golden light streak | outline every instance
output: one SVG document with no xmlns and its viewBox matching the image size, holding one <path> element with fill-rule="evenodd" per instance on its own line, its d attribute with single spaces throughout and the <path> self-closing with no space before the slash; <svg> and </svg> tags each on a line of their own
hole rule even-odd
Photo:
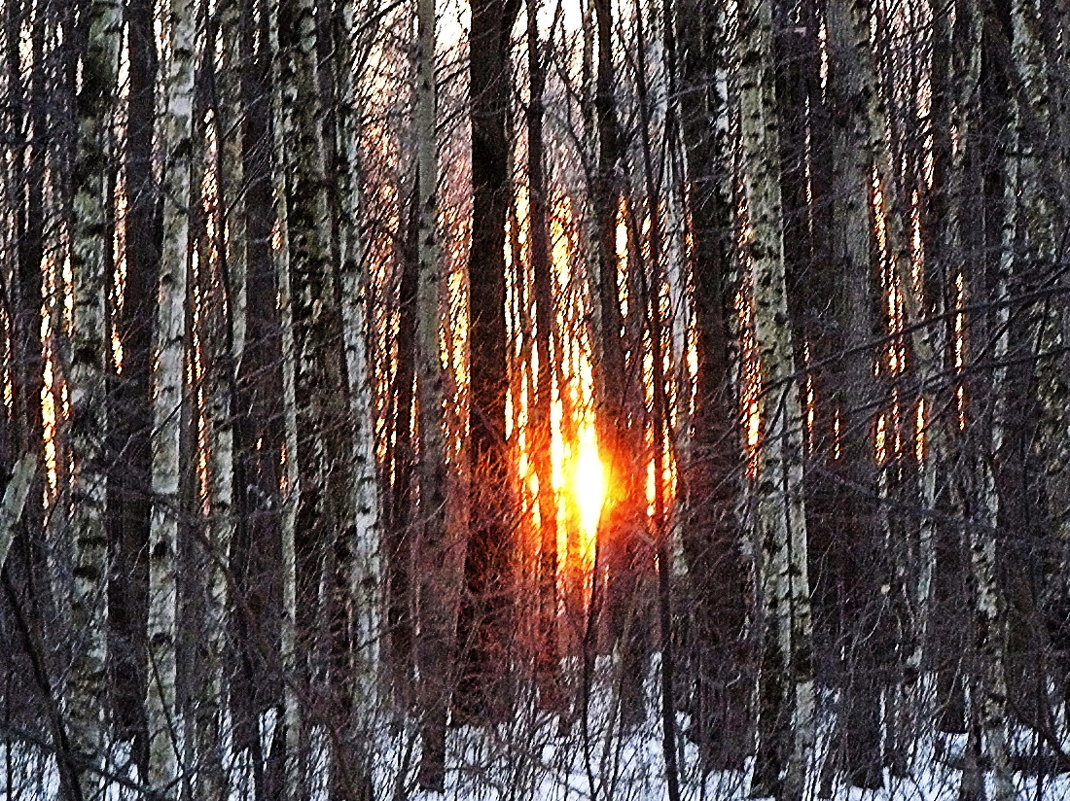
<svg viewBox="0 0 1070 801">
<path fill-rule="evenodd" d="M 924 242 L 922 234 L 921 206 L 919 192 L 915 189 L 912 196 L 911 223 L 912 227 L 911 278 L 913 295 L 918 300 L 917 308 L 924 308 L 924 265 L 925 259 Z"/>
<path fill-rule="evenodd" d="M 923 397 L 918 401 L 915 419 L 915 457 L 919 463 L 923 462 L 925 457 L 927 446 L 926 403 L 925 398 Z"/>
<path fill-rule="evenodd" d="M 809 342 L 805 342 L 803 348 L 804 363 L 806 371 L 804 385 L 805 420 L 806 436 L 805 440 L 809 450 L 812 446 L 814 436 L 816 420 L 816 396 L 814 379 L 810 368 L 811 362 L 811 354 Z"/>
<path fill-rule="evenodd" d="M 2 347 L 3 351 L 2 357 L 3 383 L 3 402 L 6 409 L 10 412 L 13 406 L 13 396 L 14 392 L 13 381 L 13 372 L 11 346 L 11 322 L 8 317 L 6 309 L 0 309 L 0 331 L 2 331 L 3 339 Z"/>
<path fill-rule="evenodd" d="M 58 458 L 56 438 L 58 418 L 55 400 L 55 381 L 52 358 L 45 360 L 43 376 L 44 382 L 41 395 L 42 411 L 42 418 L 44 430 L 44 453 L 47 472 L 48 488 L 53 493 L 57 490 L 58 480 Z"/>
<path fill-rule="evenodd" d="M 57 279 L 57 261 L 67 238 L 65 234 L 60 242 L 42 257 L 43 282 L 46 301 L 41 309 L 41 336 L 45 351 L 42 378 L 41 402 L 46 476 L 48 484 L 44 501 L 48 506 L 55 497 L 59 487 L 60 461 L 58 434 L 63 419 L 66 402 L 64 397 L 62 379 L 58 374 L 55 339 L 53 333 L 62 285 Z"/>
</svg>

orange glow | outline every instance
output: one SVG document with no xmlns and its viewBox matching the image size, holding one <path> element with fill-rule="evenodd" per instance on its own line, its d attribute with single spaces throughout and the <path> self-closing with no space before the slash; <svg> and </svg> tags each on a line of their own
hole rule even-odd
<svg viewBox="0 0 1070 801">
<path fill-rule="evenodd" d="M 578 524 L 580 539 L 580 551 L 578 555 L 583 569 L 589 569 L 593 564 L 599 522 L 607 496 L 608 484 L 607 470 L 600 456 L 594 424 L 589 423 L 582 426 L 572 455 L 571 464 L 567 470 L 569 482 L 568 491 L 572 496 L 578 512 Z"/>
</svg>

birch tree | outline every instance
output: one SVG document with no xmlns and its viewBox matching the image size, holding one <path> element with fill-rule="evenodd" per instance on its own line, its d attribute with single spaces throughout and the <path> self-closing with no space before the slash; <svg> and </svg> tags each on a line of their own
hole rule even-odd
<svg viewBox="0 0 1070 801">
<path fill-rule="evenodd" d="M 5 563 L 18 525 L 22 516 L 30 489 L 36 476 L 37 468 L 33 454 L 24 454 L 15 465 L 0 501 L 0 571 Z"/>
<path fill-rule="evenodd" d="M 279 32 L 282 63 L 282 94 L 289 109 L 283 125 L 287 143 L 286 206 L 296 365 L 297 428 L 297 462 L 302 477 L 295 544 L 298 588 L 298 637 L 315 658 L 325 656 L 328 639 L 317 636 L 328 633 L 313 624 L 317 612 L 333 615 L 338 608 L 323 606 L 321 589 L 333 586 L 337 564 L 333 555 L 345 551 L 349 502 L 352 490 L 348 460 L 352 445 L 346 409 L 345 365 L 337 266 L 330 241 L 332 222 L 328 189 L 324 117 L 326 113 L 318 55 L 316 7 L 312 0 L 283 0 L 280 6 Z"/>
<path fill-rule="evenodd" d="M 445 400 L 439 313 L 445 293 L 445 278 L 437 244 L 438 192 L 439 177 L 437 141 L 436 0 L 418 0 L 417 11 L 415 125 L 418 175 L 417 392 L 420 456 L 418 483 L 422 524 L 417 543 L 415 562 L 418 638 L 416 644 L 421 746 L 422 750 L 418 779 L 422 788 L 440 792 L 444 789 L 450 665 L 454 623 L 452 565 L 453 558 L 448 521 Z"/>
<path fill-rule="evenodd" d="M 373 405 L 374 377 L 369 363 L 370 337 L 369 265 L 364 248 L 361 229 L 362 203 L 359 168 L 360 102 L 357 90 L 365 43 L 357 37 L 355 1 L 345 0 L 341 5 L 336 77 L 339 102 L 337 110 L 337 158 L 341 196 L 339 229 L 341 308 L 350 420 L 354 445 L 349 504 L 352 529 L 346 528 L 348 563 L 340 566 L 344 572 L 352 618 L 349 672 L 340 678 L 343 685 L 351 684 L 351 709 L 345 728 L 347 737 L 346 750 L 355 749 L 362 782 L 371 783 L 370 748 L 360 744 L 373 730 L 369 724 L 380 714 L 381 700 L 379 675 L 382 626 L 383 589 L 380 535 L 380 513 Z M 351 770 L 345 779 L 355 785 L 357 776 Z"/>
<path fill-rule="evenodd" d="M 104 269 L 112 243 L 109 234 L 106 189 L 109 148 L 109 125 L 117 94 L 116 84 L 121 26 L 121 7 L 109 0 L 94 0 L 85 10 L 79 33 L 81 82 L 76 99 L 76 129 L 73 168 L 73 224 L 70 255 L 73 284 L 73 315 L 71 333 L 71 360 L 68 373 L 71 410 L 68 447 L 72 463 L 70 520 L 73 544 L 74 583 L 71 607 L 71 630 L 78 639 L 65 696 L 76 769 L 77 792 L 84 798 L 94 798 L 99 782 L 98 771 L 104 743 L 103 709 L 106 665 L 106 608 L 105 603 L 107 543 L 105 525 L 106 476 L 102 462 L 102 437 L 107 425 L 104 397 L 104 372 L 106 363 Z"/>
<path fill-rule="evenodd" d="M 341 227 L 341 272 L 346 360 L 351 412 L 356 433 L 356 462 L 352 477 L 353 493 L 352 507 L 355 521 L 352 585 L 352 596 L 357 618 L 356 645 L 362 655 L 357 667 L 360 703 L 374 706 L 374 688 L 381 633 L 380 611 L 382 590 L 378 528 L 379 513 L 372 399 L 372 377 L 369 362 L 369 289 L 368 267 L 360 230 L 362 211 L 359 166 L 359 99 L 357 95 L 362 43 L 355 40 L 356 21 L 354 3 L 347 0 L 342 5 L 342 40 L 339 44 L 339 147 L 343 202 Z"/>
<path fill-rule="evenodd" d="M 177 663 L 176 652 L 178 601 L 177 572 L 181 467 L 180 449 L 185 363 L 185 333 L 193 139 L 193 103 L 198 9 L 196 0 L 173 0 L 167 14 L 169 59 L 163 88 L 166 106 L 162 132 L 168 153 L 163 182 L 163 241 L 154 343 L 152 488 L 154 499 L 149 538 L 149 563 L 147 719 L 149 735 L 148 781 L 163 797 L 172 793 L 179 776 L 180 745 L 184 735 L 176 698 Z"/>
<path fill-rule="evenodd" d="M 294 326 L 294 301 L 291 287 L 289 213 L 291 199 L 288 191 L 286 167 L 291 159 L 287 134 L 295 124 L 291 118 L 295 110 L 287 101 L 287 81 L 293 79 L 283 53 L 280 29 L 284 23 L 293 23 L 283 13 L 286 0 L 275 0 L 270 7 L 269 30 L 272 57 L 271 86 L 272 149 L 274 158 L 273 185 L 278 226 L 282 241 L 275 254 L 274 273 L 277 280 L 282 364 L 284 445 L 283 449 L 285 494 L 280 523 L 281 554 L 282 618 L 280 629 L 280 652 L 285 684 L 283 696 L 284 756 L 282 792 L 286 801 L 303 801 L 306 788 L 305 761 L 302 749 L 305 738 L 305 719 L 299 706 L 298 683 L 299 678 L 298 625 L 297 617 L 298 597 L 297 522 L 301 498 L 302 478 L 298 459 L 297 360 Z"/>
<path fill-rule="evenodd" d="M 759 450 L 756 509 L 760 549 L 763 654 L 759 693 L 759 752 L 751 793 L 795 801 L 802 797 L 807 766 L 815 741 L 815 703 L 805 509 L 801 486 L 803 455 L 801 406 L 794 378 L 794 357 L 786 294 L 781 194 L 776 159 L 779 150 L 772 54 L 772 11 L 769 0 L 759 0 L 741 6 L 740 113 L 744 160 L 744 185 L 749 224 L 746 242 L 750 289 L 754 306 L 754 338 L 760 361 L 762 435 Z M 780 754 L 782 727 L 787 727 L 788 737 Z"/>
</svg>

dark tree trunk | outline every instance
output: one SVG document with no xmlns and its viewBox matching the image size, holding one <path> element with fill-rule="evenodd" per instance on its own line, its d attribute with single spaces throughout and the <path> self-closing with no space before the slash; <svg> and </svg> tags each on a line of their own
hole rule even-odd
<svg viewBox="0 0 1070 801">
<path fill-rule="evenodd" d="M 231 687 L 236 749 L 250 749 L 258 799 L 271 795 L 265 786 L 264 756 L 256 726 L 259 713 L 281 703 L 280 665 L 269 663 L 265 654 L 277 652 L 282 603 L 281 572 L 282 557 L 279 512 L 285 503 L 279 496 L 284 429 L 282 410 L 282 333 L 277 307 L 278 288 L 272 246 L 275 219 L 272 171 L 283 167 L 272 163 L 271 78 L 266 9 L 262 9 L 262 29 L 256 37 L 254 11 L 260 0 L 245 0 L 238 29 L 242 35 L 240 88 L 243 109 L 241 137 L 244 196 L 246 327 L 245 345 L 236 371 L 234 504 L 238 516 L 230 560 L 235 579 L 233 619 L 238 664 Z"/>
<path fill-rule="evenodd" d="M 552 482 L 551 444 L 552 366 L 553 351 L 551 345 L 554 314 L 549 237 L 547 184 L 545 172 L 544 121 L 544 96 L 546 77 L 544 46 L 539 37 L 536 0 L 527 0 L 527 37 L 530 99 L 527 111 L 528 167 L 530 208 L 531 267 L 534 281 L 537 370 L 535 394 L 530 423 L 533 460 L 539 487 L 538 502 L 540 529 L 538 536 L 538 605 L 536 667 L 541 705 L 548 710 L 557 708 L 561 701 L 559 681 L 560 657 L 557 639 L 557 503 Z"/>
<path fill-rule="evenodd" d="M 109 587 L 110 648 L 112 656 L 112 705 L 119 737 L 135 739 L 135 756 L 144 770 L 146 755 L 144 715 L 148 573 L 147 548 L 151 505 L 150 472 L 152 327 L 155 316 L 161 229 L 159 197 L 152 166 L 156 105 L 157 56 L 152 1 L 132 0 L 127 9 L 129 52 L 128 124 L 125 166 L 127 209 L 125 226 L 127 273 L 122 308 L 115 325 L 123 348 L 122 366 L 109 395 L 110 455 L 114 465 L 109 479 L 108 520 L 113 566 Z"/>
<path fill-rule="evenodd" d="M 835 337 L 830 336 L 833 316 L 829 304 L 839 274 L 829 268 L 832 202 L 830 190 L 831 173 L 832 99 L 825 98 L 821 83 L 821 54 L 819 34 L 825 0 L 777 0 L 774 6 L 778 111 L 781 124 L 781 183 L 784 203 L 785 251 L 789 291 L 789 307 L 796 339 L 796 363 L 806 368 L 803 387 L 812 425 L 808 426 L 805 483 L 810 572 L 814 595 L 814 622 L 819 654 L 832 652 L 840 635 L 837 626 L 842 602 L 836 527 L 832 519 L 836 506 L 830 463 L 834 448 L 835 409 L 829 361 L 838 355 Z"/>
<path fill-rule="evenodd" d="M 683 530 L 683 544 L 695 611 L 689 635 L 691 656 L 693 737 L 698 743 L 703 770 L 740 769 L 749 750 L 741 733 L 746 730 L 750 679 L 744 673 L 746 662 L 744 628 L 747 611 L 745 577 L 738 516 L 743 458 L 738 396 L 731 377 L 731 285 L 734 218 L 730 196 L 730 156 L 724 137 L 718 135 L 721 119 L 728 111 L 717 85 L 719 69 L 723 69 L 723 21 L 713 14 L 703 14 L 699 0 L 681 0 L 678 12 L 681 42 L 681 123 L 688 160 L 692 218 L 694 302 L 698 357 L 694 419 L 690 457 L 683 463 L 682 476 L 686 506 Z"/>
<path fill-rule="evenodd" d="M 399 318 L 397 341 L 397 367 L 393 378 L 394 442 L 391 454 L 394 468 L 388 497 L 386 523 L 387 628 L 390 646 L 389 660 L 392 685 L 396 700 L 407 704 L 412 698 L 414 671 L 414 638 L 411 590 L 412 546 L 417 523 L 413 518 L 414 497 L 413 490 L 416 479 L 416 469 L 413 424 L 413 404 L 415 387 L 418 265 L 418 218 L 419 176 L 417 171 L 409 201 L 407 230 L 398 250 L 401 275 L 398 288 Z"/>
<path fill-rule="evenodd" d="M 505 430 L 509 348 L 505 308 L 505 225 L 512 192 L 509 151 L 508 114 L 510 99 L 509 37 L 520 6 L 519 0 L 473 0 L 470 39 L 470 117 L 472 129 L 471 158 L 473 197 L 472 238 L 468 261 L 470 362 L 469 459 L 469 535 L 465 566 L 465 586 L 458 627 L 461 662 L 455 704 L 460 717 L 475 721 L 488 717 L 502 720 L 510 707 L 508 684 L 512 597 L 515 516 Z"/>
<path fill-rule="evenodd" d="M 597 59 L 595 82 L 594 114 L 598 137 L 597 161 L 592 192 L 597 255 L 595 289 L 596 342 L 594 371 L 599 450 L 608 467 L 609 499 L 598 528 L 598 561 L 605 565 L 604 626 L 612 641 L 619 646 L 621 659 L 621 713 L 624 724 L 633 726 L 645 719 L 646 628 L 645 605 L 640 598 L 643 568 L 651 555 L 644 543 L 645 479 L 634 466 L 644 452 L 639 421 L 633 413 L 636 361 L 628 362 L 626 340 L 640 330 L 631 326 L 642 319 L 634 314 L 627 322 L 622 315 L 618 283 L 619 266 L 616 247 L 618 211 L 623 192 L 624 147 L 615 94 L 617 80 L 613 60 L 613 14 L 610 0 L 595 0 Z M 628 279 L 629 286 L 634 292 L 635 282 Z"/>
</svg>

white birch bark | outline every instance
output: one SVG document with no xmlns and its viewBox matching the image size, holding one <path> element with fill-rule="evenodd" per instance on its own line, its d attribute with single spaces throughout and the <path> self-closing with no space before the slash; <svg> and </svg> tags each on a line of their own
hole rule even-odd
<svg viewBox="0 0 1070 801">
<path fill-rule="evenodd" d="M 1048 77 L 1059 73 L 1050 70 L 1042 39 L 1041 22 L 1043 14 L 1057 15 L 1052 9 L 1042 10 L 1037 0 L 1014 0 L 1011 5 L 1012 21 L 1012 55 L 1016 68 L 1018 104 L 1014 121 L 1019 150 L 1020 214 L 1018 248 L 1031 274 L 1053 275 L 1058 255 L 1059 241 L 1066 224 L 1065 207 L 1057 198 L 1061 152 L 1058 146 L 1058 129 L 1053 123 L 1057 109 L 1056 91 Z M 1040 450 L 1044 463 L 1047 486 L 1047 509 L 1058 544 L 1066 554 L 1070 548 L 1070 420 L 1065 403 L 1070 390 L 1070 376 L 1066 374 L 1067 359 L 1050 358 L 1068 344 L 1067 337 L 1070 332 L 1070 314 L 1065 296 L 1035 304 L 1039 327 L 1037 338 L 1040 352 L 1047 357 L 1037 360 L 1038 389 L 1042 412 L 1043 439 Z M 1064 576 L 1062 581 L 1053 582 L 1053 594 L 1065 592 L 1070 585 Z"/>
<path fill-rule="evenodd" d="M 172 0 L 168 13 L 169 57 L 164 86 L 166 110 L 162 128 L 166 159 L 163 184 L 163 232 L 156 320 L 154 335 L 152 473 L 153 505 L 149 530 L 148 657 L 146 713 L 149 737 L 148 782 L 161 797 L 170 797 L 177 788 L 183 732 L 176 700 L 177 574 L 177 553 L 180 507 L 180 446 L 183 411 L 185 336 L 192 154 L 194 75 L 197 27 L 197 0 Z"/>
<path fill-rule="evenodd" d="M 222 770 L 223 724 L 226 707 L 226 648 L 228 624 L 228 574 L 230 550 L 235 530 L 234 506 L 234 431 L 230 387 L 225 375 L 216 375 L 207 410 L 210 429 L 211 476 L 206 587 L 207 591 L 204 627 L 206 638 L 204 668 L 207 682 L 200 695 L 198 746 L 198 776 L 196 785 L 198 797 L 207 799 L 223 797 L 226 791 Z"/>
<path fill-rule="evenodd" d="M 1010 95 L 1011 124 L 1008 128 L 1003 170 L 1004 178 L 1004 215 L 1002 225 L 1001 250 L 994 283 L 993 311 L 989 337 L 995 342 L 992 353 L 993 373 L 990 391 L 991 415 L 987 452 L 979 455 L 982 498 L 979 523 L 970 532 L 971 563 L 976 589 L 975 603 L 978 619 L 978 645 L 981 674 L 979 706 L 984 753 L 992 773 L 995 801 L 1008 801 L 1016 797 L 1012 777 L 1009 752 L 1008 689 L 1005 659 L 1008 635 L 1006 601 L 1000 590 L 997 570 L 1000 499 L 995 466 L 1005 438 L 1008 422 L 1008 359 L 1011 353 L 1011 311 L 1009 303 L 1012 283 L 1019 268 L 1019 248 L 1027 243 L 1033 172 L 1031 133 L 1024 128 L 1022 103 L 1027 101 L 1013 85 Z M 1012 55 L 1019 70 L 1026 66 L 1030 55 L 1023 46 L 1023 1 L 1012 2 Z"/>
<path fill-rule="evenodd" d="M 795 373 L 792 338 L 785 280 L 782 203 L 777 155 L 780 151 L 772 47 L 772 12 L 769 0 L 751 0 L 741 5 L 740 119 L 745 163 L 744 188 L 750 224 L 746 243 L 754 316 L 754 337 L 760 360 L 762 434 L 757 487 L 757 513 L 762 552 L 762 594 L 765 602 L 766 626 L 776 625 L 780 654 L 789 687 L 782 697 L 793 709 L 789 732 L 790 744 L 780 781 L 782 800 L 795 801 L 803 796 L 808 760 L 815 748 L 815 691 L 812 662 L 812 629 L 807 561 L 807 541 L 803 489 L 803 419 Z"/>
<path fill-rule="evenodd" d="M 426 789 L 443 791 L 444 771 L 449 663 L 454 598 L 451 592 L 451 566 L 453 562 L 448 533 L 445 388 L 439 311 L 446 292 L 444 271 L 437 244 L 438 172 L 436 46 L 436 0 L 418 0 L 417 73 L 415 116 L 419 178 L 418 196 L 417 381 L 420 448 L 419 481 L 422 528 L 417 544 L 417 617 L 419 628 L 416 653 L 422 719 L 419 782 Z"/>
<path fill-rule="evenodd" d="M 1005 602 L 998 586 L 996 536 L 998 531 L 999 499 L 994 462 L 1003 444 L 1006 421 L 1006 362 L 1010 349 L 1009 283 L 1014 263 L 1013 252 L 1018 215 L 1017 198 L 1019 176 L 1017 160 L 1012 149 L 1006 161 L 1005 214 L 1001 257 L 995 283 L 995 305 L 994 324 L 990 332 L 995 342 L 992 357 L 995 367 L 991 385 L 992 411 L 988 451 L 979 455 L 981 480 L 980 513 L 978 523 L 970 531 L 971 564 L 975 584 L 980 668 L 982 672 L 978 705 L 983 736 L 983 750 L 991 771 L 994 785 L 993 801 L 1009 801 L 1016 797 L 1012 780 L 1008 744 L 1007 695 L 1008 691 L 1004 659 L 1007 637 Z"/>
<path fill-rule="evenodd" d="M 0 502 L 0 571 L 2 571 L 28 496 L 37 468 L 36 459 L 33 454 L 28 453 L 23 455 L 15 465 Z"/>
<path fill-rule="evenodd" d="M 104 376 L 108 346 L 105 335 L 105 266 L 112 243 L 108 235 L 106 185 L 110 114 L 117 96 L 117 72 L 122 20 L 120 2 L 96 0 L 90 4 L 86 48 L 81 60 L 73 182 L 74 187 L 71 262 L 73 298 L 70 363 L 68 377 L 71 408 L 68 453 L 73 466 L 69 516 L 73 546 L 73 597 L 70 605 L 73 659 L 65 697 L 73 754 L 77 762 L 74 779 L 83 798 L 92 799 L 97 792 L 104 734 L 103 707 L 107 657 L 106 628 L 107 541 L 104 523 L 106 476 L 101 454 L 107 425 L 104 392 Z"/>
<path fill-rule="evenodd" d="M 1017 277 L 1041 259 L 1052 256 L 1051 212 L 1040 184 L 1038 149 L 1046 133 L 1048 110 L 1047 84 L 1043 73 L 1045 64 L 1037 26 L 1039 10 L 1033 0 L 1013 0 L 1011 7 L 1011 57 L 1015 68 L 1010 94 L 1011 123 L 1008 128 L 1004 164 L 1004 212 L 1000 257 L 994 284 L 992 326 L 989 333 L 994 342 L 990 437 L 987 453 L 980 454 L 982 500 L 980 524 L 971 530 L 971 561 L 976 588 L 979 653 L 982 671 L 980 707 L 984 752 L 992 772 L 994 801 L 1008 801 L 1016 797 L 1009 750 L 1008 682 L 1006 660 L 1008 633 L 1007 600 L 1001 592 L 997 565 L 1000 501 L 996 469 L 1013 411 L 1008 407 L 1008 361 L 1012 353 L 1011 291 Z"/>
<path fill-rule="evenodd" d="M 338 114 L 340 167 L 342 187 L 342 218 L 340 222 L 341 274 L 343 329 L 350 408 L 355 437 L 350 505 L 354 524 L 353 542 L 351 546 L 350 595 L 355 617 L 354 646 L 357 656 L 353 686 L 355 706 L 373 710 L 378 708 L 377 676 L 382 628 L 380 614 L 383 602 L 379 539 L 379 505 L 374 434 L 373 377 L 368 358 L 370 350 L 368 311 L 368 271 L 360 229 L 361 195 L 360 190 L 359 113 L 357 85 L 360 72 L 352 38 L 357 30 L 353 0 L 346 0 L 342 6 L 343 40 L 338 43 L 342 54 L 338 71 L 340 103 Z"/>
<path fill-rule="evenodd" d="M 218 79 L 220 86 L 219 137 L 222 154 L 222 189 L 220 201 L 222 206 L 225 235 L 226 262 L 230 292 L 227 302 L 229 306 L 231 355 L 234 375 L 238 373 L 246 342 L 247 268 L 245 257 L 247 242 L 245 204 L 243 145 L 242 141 L 244 110 L 242 106 L 241 75 L 243 68 L 241 48 L 241 32 L 242 0 L 222 0 L 220 31 L 222 38 L 222 56 Z"/>
<path fill-rule="evenodd" d="M 276 275 L 278 283 L 278 301 L 282 343 L 283 409 L 285 436 L 283 509 L 280 517 L 282 562 L 282 618 L 280 626 L 280 648 L 284 673 L 283 714 L 285 756 L 283 797 L 288 801 L 303 800 L 306 779 L 301 752 L 303 722 L 294 680 L 297 672 L 296 631 L 296 564 L 295 535 L 301 484 L 297 458 L 296 350 L 293 327 L 293 307 L 290 283 L 289 234 L 286 223 L 288 216 L 285 167 L 288 163 L 284 120 L 293 112 L 283 102 L 278 24 L 280 0 L 273 0 L 269 13 L 270 50 L 273 55 L 271 111 L 274 122 L 272 144 L 274 164 L 273 178 L 280 245 L 275 250 Z"/>
</svg>

